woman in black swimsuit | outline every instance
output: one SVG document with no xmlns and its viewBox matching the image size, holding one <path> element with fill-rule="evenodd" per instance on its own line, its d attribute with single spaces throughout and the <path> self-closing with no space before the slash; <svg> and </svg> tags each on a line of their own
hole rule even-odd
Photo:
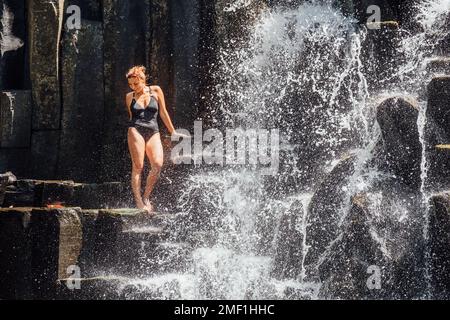
<svg viewBox="0 0 450 320">
<path fill-rule="evenodd" d="M 163 162 L 163 150 L 157 120 L 158 113 L 171 135 L 176 134 L 169 115 L 166 109 L 163 91 L 159 86 L 146 86 L 145 66 L 135 66 L 129 70 L 126 76 L 130 87 L 133 91 L 126 95 L 126 105 L 129 113 L 130 123 L 128 130 L 128 144 L 132 162 L 132 169 L 131 184 L 136 204 L 139 209 L 145 209 L 149 212 L 153 212 L 153 206 L 149 198 L 156 182 L 158 180 Z M 144 165 L 144 160 L 146 154 L 151 165 L 151 170 L 146 180 L 146 186 L 142 197 L 141 195 L 141 176 Z"/>
</svg>

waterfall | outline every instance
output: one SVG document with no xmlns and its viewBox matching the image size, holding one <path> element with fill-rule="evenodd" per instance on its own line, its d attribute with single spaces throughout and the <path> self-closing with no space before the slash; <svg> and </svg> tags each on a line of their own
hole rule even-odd
<svg viewBox="0 0 450 320">
<path fill-rule="evenodd" d="M 176 203 L 184 222 L 173 237 L 208 239 L 192 252 L 193 268 L 190 274 L 170 275 L 183 283 L 184 299 L 308 299 L 345 297 L 345 289 L 339 288 L 341 277 L 353 284 L 349 291 L 366 286 L 356 283 L 361 280 L 349 277 L 336 266 L 350 254 L 347 249 L 352 245 L 361 261 L 354 262 L 365 274 L 372 261 L 364 249 L 365 245 L 376 253 L 375 263 L 383 263 L 388 285 L 378 293 L 370 293 L 368 297 L 401 298 L 427 297 L 429 289 L 425 289 L 420 277 L 427 274 L 428 248 L 412 269 L 406 268 L 406 275 L 396 269 L 396 261 L 408 262 L 408 250 L 422 250 L 427 236 L 428 213 L 427 164 L 425 149 L 426 103 L 423 99 L 423 88 L 430 76 L 423 67 L 424 62 L 435 55 L 437 45 L 447 36 L 443 17 L 450 11 L 450 0 L 423 0 L 418 3 L 416 20 L 423 29 L 414 33 L 400 28 L 396 49 L 401 57 L 380 81 L 380 87 L 368 85 L 374 76 L 365 69 L 372 62 L 364 52 L 371 35 L 365 27 L 343 13 L 329 2 L 313 1 L 289 8 L 275 7 L 265 9 L 251 27 L 249 41 L 234 47 L 232 38 L 218 53 L 219 65 L 212 76 L 217 83 L 209 111 L 213 119 L 212 125 L 220 129 L 227 128 L 280 130 L 280 166 L 276 176 L 264 176 L 256 168 L 206 166 L 196 170 L 188 178 Z M 413 98 L 418 101 L 419 112 L 417 128 L 422 149 L 420 199 L 416 199 L 416 191 L 400 187 L 396 175 L 380 166 L 378 146 L 383 142 L 376 116 L 379 103 L 392 96 Z M 331 188 L 336 194 L 330 216 L 314 216 L 314 209 L 321 206 L 320 191 L 327 197 Z M 414 284 L 421 292 L 409 293 L 409 289 L 395 288 L 406 277 L 415 277 Z M 224 10 L 231 12 L 248 5 L 249 1 L 235 1 Z M 358 208 L 366 208 L 365 216 L 357 221 L 353 216 Z M 278 253 L 284 245 L 290 247 L 287 259 Z M 357 235 L 351 233 L 355 226 L 362 227 Z M 389 289 L 399 291 L 391 295 Z M 157 281 L 145 280 L 153 285 Z M 333 175 L 340 178 L 333 182 Z"/>
</svg>

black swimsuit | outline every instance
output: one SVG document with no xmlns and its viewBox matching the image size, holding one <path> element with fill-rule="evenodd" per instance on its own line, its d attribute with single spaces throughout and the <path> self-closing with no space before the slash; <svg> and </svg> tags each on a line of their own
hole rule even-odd
<svg viewBox="0 0 450 320">
<path fill-rule="evenodd" d="M 150 96 L 150 100 L 148 106 L 144 108 L 138 104 L 134 96 L 135 95 L 133 92 L 133 99 L 130 106 L 132 117 L 131 122 L 129 127 L 134 127 L 143 137 L 146 142 L 152 135 L 160 131 L 159 130 L 157 118 L 158 114 L 158 102 L 154 96 Z"/>
</svg>

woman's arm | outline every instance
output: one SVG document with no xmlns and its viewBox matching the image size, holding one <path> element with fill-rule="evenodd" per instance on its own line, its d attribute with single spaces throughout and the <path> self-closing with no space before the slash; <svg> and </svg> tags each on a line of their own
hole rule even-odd
<svg viewBox="0 0 450 320">
<path fill-rule="evenodd" d="M 129 116 L 129 117 L 130 122 L 132 118 L 132 114 L 130 110 L 131 98 L 131 93 L 129 93 L 126 95 L 126 99 L 125 103 Z"/>
<path fill-rule="evenodd" d="M 156 93 L 158 98 L 160 111 L 160 116 L 161 118 L 168 130 L 171 135 L 175 133 L 175 129 L 173 125 L 169 115 L 167 111 L 165 103 L 164 94 L 162 90 L 159 86 L 152 86 L 152 88 Z"/>
</svg>

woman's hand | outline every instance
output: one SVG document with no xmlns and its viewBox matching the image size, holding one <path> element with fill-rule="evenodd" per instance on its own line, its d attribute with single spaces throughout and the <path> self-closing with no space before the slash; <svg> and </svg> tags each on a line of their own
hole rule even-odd
<svg viewBox="0 0 450 320">
<path fill-rule="evenodd" d="M 180 133 L 175 130 L 174 130 L 171 135 L 171 137 L 178 137 L 178 139 L 181 138 L 191 138 L 191 135 L 187 135 L 182 133 Z"/>
</svg>

